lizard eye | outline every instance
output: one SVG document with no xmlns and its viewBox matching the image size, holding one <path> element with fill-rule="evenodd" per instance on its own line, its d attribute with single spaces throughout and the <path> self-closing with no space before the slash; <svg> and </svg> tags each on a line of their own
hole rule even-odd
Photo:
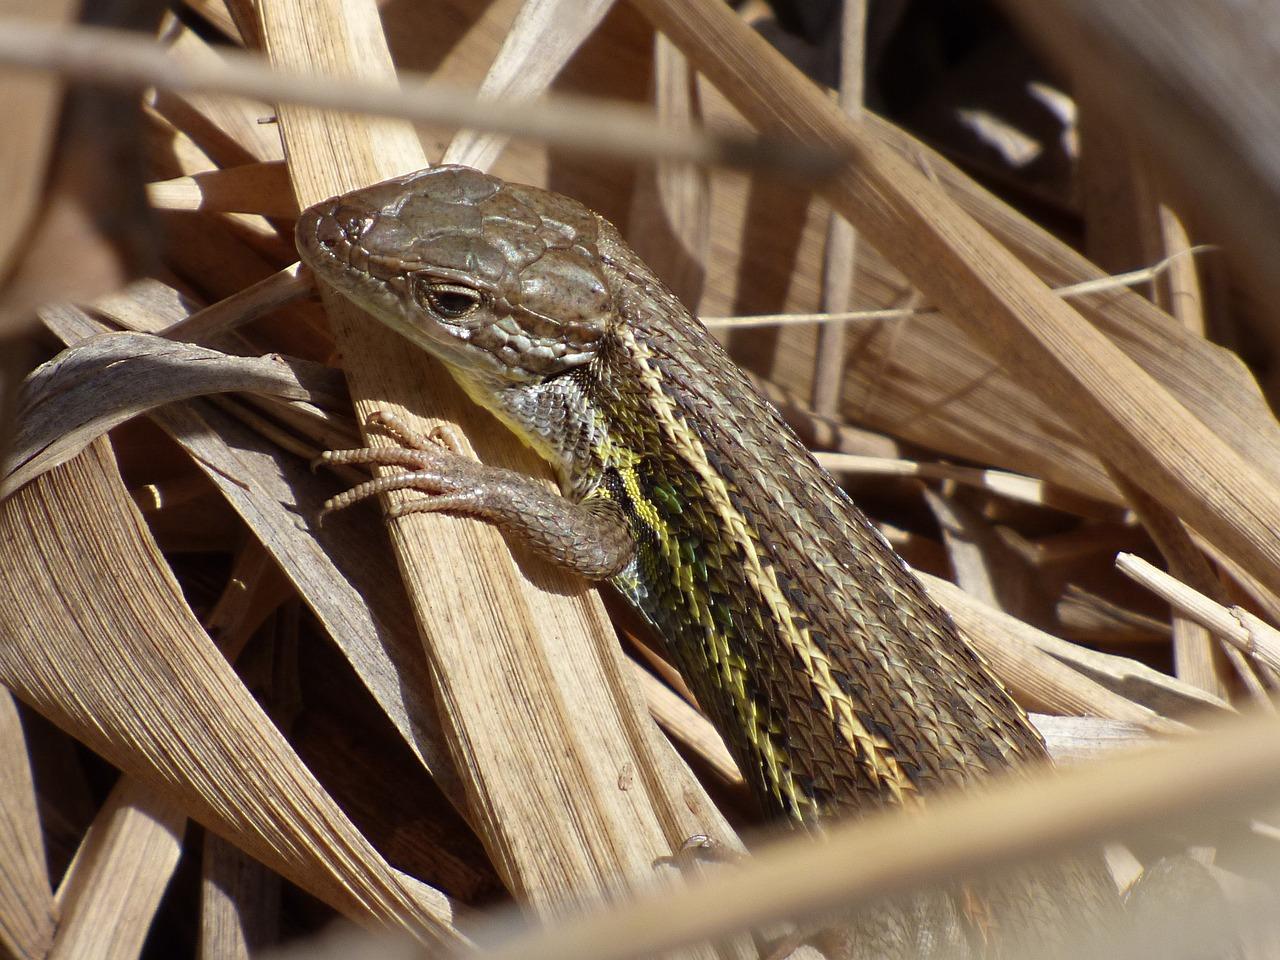
<svg viewBox="0 0 1280 960">
<path fill-rule="evenodd" d="M 458 284 L 435 282 L 424 279 L 415 279 L 412 288 L 414 298 L 421 306 L 444 319 L 451 320 L 462 319 L 477 309 L 483 300 L 479 291 Z"/>
</svg>

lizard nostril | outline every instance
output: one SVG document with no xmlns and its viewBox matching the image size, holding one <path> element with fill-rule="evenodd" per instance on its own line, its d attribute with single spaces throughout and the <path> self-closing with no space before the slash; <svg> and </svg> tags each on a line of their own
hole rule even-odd
<svg viewBox="0 0 1280 960">
<path fill-rule="evenodd" d="M 338 221 L 331 216 L 321 215 L 316 220 L 314 234 L 316 240 L 325 247 L 331 247 L 344 239 L 345 233 Z"/>
<path fill-rule="evenodd" d="M 375 217 L 362 207 L 334 203 L 319 206 L 305 212 L 299 220 L 298 227 L 300 241 L 309 244 L 313 249 L 322 248 L 337 256 L 343 256 L 345 252 L 356 248 L 375 222 Z"/>
<path fill-rule="evenodd" d="M 355 242 L 366 232 L 373 222 L 373 217 L 366 211 L 359 208 L 347 207 L 339 207 L 333 211 L 331 221 L 340 229 L 343 236 L 348 242 Z"/>
</svg>

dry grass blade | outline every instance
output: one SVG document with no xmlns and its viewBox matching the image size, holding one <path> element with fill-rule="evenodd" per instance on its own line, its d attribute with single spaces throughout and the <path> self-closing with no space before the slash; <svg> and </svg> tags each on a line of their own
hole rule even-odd
<svg viewBox="0 0 1280 960">
<path fill-rule="evenodd" d="M 1116 559 L 1117 568 L 1156 593 L 1184 614 L 1274 671 L 1280 671 L 1280 632 L 1239 606 L 1227 608 L 1136 556 L 1121 553 Z"/>
<path fill-rule="evenodd" d="M 35 793 L 26 744 L 15 703 L 8 691 L 0 691 L 0 860 L 5 866 L 6 883 L 0 885 L 0 950 L 17 957 L 44 957 L 47 953 L 54 934 L 55 914 L 40 822 L 37 814 Z"/>
<path fill-rule="evenodd" d="M 1200 588 L 1225 593 L 1203 553 L 1197 549 L 1190 535 L 1178 518 L 1162 507 L 1138 487 L 1125 478 L 1117 476 L 1117 484 L 1124 493 L 1160 550 L 1171 569 L 1185 579 L 1194 581 Z M 1198 686 L 1217 697 L 1224 698 L 1228 695 L 1226 656 L 1215 656 L 1215 645 L 1205 627 L 1176 613 L 1172 622 L 1175 672 L 1181 678 Z M 1246 661 L 1235 651 L 1231 651 L 1232 659 L 1245 682 L 1256 683 L 1257 679 Z"/>
<path fill-rule="evenodd" d="M 239 358 L 218 351 L 143 334 L 102 334 L 65 352 L 35 371 L 25 386 L 21 422 L 0 489 L 3 497 L 43 472 L 75 456 L 95 438 L 139 414 L 182 399 L 215 393 L 241 391 L 302 400 L 314 398 L 305 383 L 309 364 L 277 358 Z M 313 369 L 311 380 L 326 379 L 319 369 Z"/>
<path fill-rule="evenodd" d="M 709 261 L 711 203 L 708 170 L 688 164 L 660 160 L 655 166 L 639 169 L 631 199 L 629 240 L 636 250 L 685 303 L 695 303 L 702 289 Z M 698 99 L 694 73 L 686 57 L 664 35 L 656 34 L 653 39 L 653 97 L 660 120 L 671 129 L 693 129 L 701 120 L 701 105 Z"/>
<path fill-rule="evenodd" d="M 92 28 L 52 30 L 11 18 L 0 23 L 0 65 L 55 72 L 77 79 L 129 87 L 155 86 L 174 92 L 218 93 L 365 114 L 400 117 L 422 123 L 481 129 L 503 134 L 540 139 L 587 152 L 620 157 L 646 156 L 699 163 L 768 166 L 810 175 L 830 170 L 839 160 L 831 152 L 806 147 L 684 131 L 674 134 L 655 124 L 645 111 L 618 105 L 600 106 L 583 99 L 556 104 L 496 103 L 422 77 L 402 76 L 403 84 L 353 84 L 321 71 L 309 73 L 272 70 L 255 56 L 228 52 L 218 61 L 181 61 L 166 54 L 150 42 L 121 31 Z"/>
<path fill-rule="evenodd" d="M 860 348 L 851 358 L 845 380 L 845 414 L 934 449 L 1036 475 L 1070 489 L 1118 503 L 1121 497 L 1090 445 L 1062 425 L 1060 414 L 1012 376 L 945 317 L 915 316 L 907 323 L 886 324 L 881 332 L 862 332 Z M 1113 288 L 1102 294 L 1073 298 L 1072 305 L 1245 458 L 1272 478 L 1280 478 L 1280 430 L 1250 373 L 1233 354 L 1189 332 L 1138 294 Z M 1050 284 L 1069 288 L 1081 283 L 1108 282 L 1105 274 L 1066 244 L 989 193 L 930 148 L 869 112 L 863 119 L 867 130 L 939 182 L 953 199 Z M 899 297 L 903 280 L 867 252 L 860 280 L 870 296 Z M 778 370 L 808 370 L 812 355 L 784 341 L 775 364 Z M 786 382 L 794 390 L 806 388 L 791 375 Z"/>
<path fill-rule="evenodd" d="M 331 484 L 307 471 L 305 464 L 319 452 L 316 445 L 304 450 L 301 463 L 289 454 L 298 441 L 291 436 L 285 452 L 236 421 L 213 410 L 170 405 L 153 413 L 155 419 L 206 473 L 280 567 L 336 643 L 405 742 L 459 808 L 463 805 L 462 792 L 436 730 L 425 664 L 415 636 L 406 627 L 411 618 L 399 586 L 376 572 L 388 562 L 383 543 L 347 522 L 332 522 L 322 531 L 305 529 L 298 517 L 315 518 L 323 501 L 335 491 Z M 270 285 L 290 284 L 293 270 L 286 270 L 236 296 L 174 323 L 173 315 L 185 309 L 174 291 L 157 283 L 138 285 L 128 293 L 99 301 L 99 307 L 118 322 L 146 330 L 221 332 L 240 316 L 235 310 Z M 195 358 L 212 361 L 211 379 L 228 376 L 280 387 L 283 394 L 306 394 L 336 408 L 346 402 L 345 391 L 333 389 L 334 370 L 294 359 L 283 365 L 275 358 L 240 358 L 198 348 Z M 101 328 L 99 322 L 70 306 L 44 311 L 44 316 L 65 339 L 79 340 Z M 156 348 L 167 355 L 169 341 L 143 335 L 104 334 L 86 344 L 140 343 L 140 355 Z M 328 439 L 340 432 L 333 425 L 309 421 L 306 425 Z M 50 432 L 67 428 L 66 415 L 51 417 Z M 179 395 L 206 391 L 175 385 L 188 378 L 171 378 Z M 355 430 L 342 431 L 341 443 L 351 444 Z M 218 626 L 219 612 L 210 615 L 210 627 Z M 235 631 L 221 636 L 234 644 Z M 294 376 L 303 370 L 306 387 Z"/>
<path fill-rule="evenodd" d="M 0 230 L 0 272 L 7 273 L 20 249 L 29 238 L 29 232 L 40 198 L 40 189 L 56 131 L 58 112 L 57 107 L 62 95 L 62 86 L 57 77 L 19 76 L 5 70 L 0 76 L 0 107 L 6 120 L 6 147 L 0 155 L 0 187 L 8 200 L 7 215 Z M 52 28 L 74 20 L 76 4 L 67 0 L 52 3 L 32 2 L 9 4 L 6 12 L 41 20 Z"/>
<path fill-rule="evenodd" d="M 453 910 L 516 904 L 531 923 L 570 922 L 540 940 L 506 922 L 496 957 L 608 957 L 673 944 L 768 921 L 1039 856 L 1147 822 L 1116 878 L 1159 875 L 1153 852 L 1192 842 L 1241 912 L 1240 875 L 1269 876 L 1275 830 L 1220 816 L 1255 791 L 1279 789 L 1276 728 L 1251 721 L 1231 738 L 1184 744 L 1196 728 L 1280 687 L 1280 634 L 1234 602 L 1280 622 L 1280 427 L 1269 404 L 1279 343 L 1270 302 L 1241 300 L 1235 248 L 1196 258 L 1173 214 L 1123 115 L 1096 126 L 1109 103 L 1028 94 L 1022 69 L 1040 69 L 1003 20 L 971 25 L 984 47 L 937 77 L 902 53 L 939 28 L 938 4 L 907 0 L 891 29 L 873 4 L 862 40 L 806 17 L 804 38 L 754 5 L 704 0 L 424 0 L 188 0 L 152 34 L 0 30 L 0 62 L 17 100 L 0 167 L 18 200 L 0 235 L 61 299 L 97 296 L 35 202 L 40 181 L 134 187 L 148 181 L 157 253 L 147 278 L 86 308 L 40 307 L 43 333 L 73 344 L 32 381 L 39 400 L 21 416 L 14 495 L 0 507 L 0 677 L 32 710 L 0 701 L 0 955 L 135 955 L 197 928 L 205 955 L 244 958 L 338 913 L 463 952 Z M 602 213 L 688 306 L 732 319 L 722 339 L 801 435 L 912 566 L 958 579 L 1001 609 L 923 573 L 920 578 L 1026 710 L 1057 761 L 1106 757 L 1122 745 L 1172 740 L 1172 750 L 959 801 L 902 820 L 871 814 L 823 851 L 769 853 L 744 873 L 664 899 L 673 871 L 653 869 L 696 833 L 731 845 L 762 822 L 721 739 L 637 622 L 611 609 L 645 666 L 621 654 L 596 593 L 469 519 L 424 514 L 388 521 L 375 500 L 317 521 L 322 502 L 362 476 L 308 470 L 319 449 L 359 446 L 357 419 L 387 409 L 424 428 L 448 422 L 483 461 L 549 479 L 547 468 L 454 390 L 444 370 L 315 283 L 296 263 L 290 227 L 302 205 L 422 166 L 441 155 L 572 196 Z M 141 171 L 103 185 L 111 161 L 92 135 L 49 164 L 55 82 L 4 67 L 19 58 L 130 86 L 142 108 Z M 822 184 L 672 161 L 802 140 L 855 162 Z M 1142 552 L 1211 599 L 1195 616 L 1232 638 L 1223 644 L 1113 569 L 1115 550 Z M 980 74 L 981 132 L 1040 144 L 1045 165 L 997 164 L 931 125 L 942 114 L 972 130 L 966 81 Z M 854 124 L 820 83 L 855 78 L 864 43 L 868 92 L 904 129 L 867 111 Z M 41 299 L 0 269 L 0 312 Z M 427 129 L 348 115 L 358 105 L 434 120 Z M 1126 71 L 1147 54 L 1179 69 L 1162 22 L 1155 51 L 1124 50 Z M 1152 941 L 1108 943 L 1108 955 L 1177 955 Z M 534 128 L 614 158 L 507 136 Z M 1072 0 L 1032 16 L 1092 15 L 1096 0 Z M 1147 0 L 1112 16 L 1121 48 Z M 1022 129 L 997 100 L 1043 115 L 1054 122 Z M 690 953 L 745 958 L 744 938 Z M 1072 248 L 1134 252 L 1092 264 Z M 856 261 L 845 243 L 844 216 L 860 230 Z M 1093 51 L 1073 52 L 1072 68 L 1090 76 Z M 655 717 L 694 766 L 691 772 L 651 722 Z M 601 900 L 625 902 L 618 918 L 597 918 Z M 845 345 L 818 324 L 844 317 Z M 1110 186 L 1125 197 L 1099 216 Z M 864 15 L 848 0 L 844 27 Z"/>
<path fill-rule="evenodd" d="M 410 625 L 412 617 L 400 586 L 382 574 L 389 562 L 383 538 L 360 528 L 367 514 L 334 519 L 321 530 L 308 530 L 298 519 L 316 517 L 324 500 L 335 492 L 334 484 L 312 474 L 306 466 L 236 420 L 211 409 L 183 405 L 156 412 L 156 423 L 191 455 L 269 553 L 332 638 L 400 735 L 459 809 L 465 807 L 462 790 L 438 730 L 427 667 Z"/>
<path fill-rule="evenodd" d="M 855 123 L 861 119 L 864 97 L 866 6 L 865 0 L 847 0 L 842 6 L 841 21 L 839 104 Z M 830 218 L 824 251 L 822 304 L 824 311 L 835 313 L 847 311 L 851 300 L 851 289 L 856 270 L 857 235 L 854 225 L 834 212 Z M 832 415 L 838 411 L 842 390 L 842 374 L 847 353 L 846 326 L 841 322 L 822 327 L 818 339 L 812 405 L 817 414 Z"/>
<path fill-rule="evenodd" d="M 1144 0 L 1118 6 L 1093 0 L 1076 0 L 1050 5 L 1005 0 L 1004 6 L 1034 30 L 1052 52 L 1069 60 L 1074 80 L 1087 90 L 1099 92 L 1109 112 L 1131 118 L 1181 182 L 1180 190 L 1232 243 L 1231 250 L 1249 267 L 1251 283 L 1272 303 L 1280 296 L 1274 268 L 1280 253 L 1274 227 L 1280 216 L 1280 164 L 1276 162 L 1280 116 L 1270 90 L 1275 79 L 1278 47 L 1275 33 L 1259 27 L 1258 18 L 1266 15 L 1261 4 L 1206 5 L 1190 0 Z"/>
<path fill-rule="evenodd" d="M 988 659 L 997 664 L 1006 656 L 1017 657 L 1023 649 L 1035 650 L 1123 698 L 1167 718 L 1193 719 L 1231 709 L 1230 704 L 1192 685 L 1130 658 L 1104 653 L 1053 636 L 971 598 L 952 583 L 917 571 L 932 595 L 944 605 Z M 1109 715 L 1087 707 L 1064 710 L 1066 714 Z"/>
<path fill-rule="evenodd" d="M 1031 571 L 978 512 L 958 496 L 950 496 L 926 486 L 921 491 L 926 505 L 938 526 L 955 583 L 967 594 L 976 600 L 1013 615 L 1026 615 L 1025 610 L 1031 607 L 1033 590 Z"/>
<path fill-rule="evenodd" d="M 171 90 L 158 85 L 146 95 L 147 102 L 157 111 L 209 147 L 212 157 L 220 167 L 230 168 L 280 163 L 283 159 L 281 143 L 272 126 L 262 121 L 271 115 L 265 99 L 239 100 L 200 90 Z M 166 18 L 160 29 L 160 41 L 180 70 L 189 69 L 197 73 L 225 71 L 228 65 L 236 62 L 235 48 L 224 46 L 216 47 L 203 39 L 178 18 Z"/>
<path fill-rule="evenodd" d="M 1069 498 L 1038 479 L 1002 471 L 959 466 L 943 463 L 927 463 L 892 458 L 840 453 L 819 453 L 815 456 L 825 469 L 832 473 L 864 474 L 942 479 L 973 486 L 1014 500 L 1066 509 L 1075 514 L 1103 519 L 1116 519 L 1121 512 L 1105 504 L 1078 498 Z"/>
<path fill-rule="evenodd" d="M 206 834 L 201 857 L 202 871 L 200 922 L 200 956 L 206 960 L 250 960 L 263 945 L 273 943 L 277 937 L 281 882 L 267 869 L 215 835 Z"/>
<path fill-rule="evenodd" d="M 1099 295 L 1073 298 L 1072 306 L 1242 456 L 1274 480 L 1280 480 L 1280 429 L 1251 374 L 1236 355 L 1192 333 L 1135 292 L 1111 288 Z M 863 117 L 866 130 L 911 163 L 922 167 L 944 187 L 951 198 L 1052 287 L 1073 286 L 1087 281 L 1107 282 L 1107 274 L 1071 247 L 988 192 L 929 147 L 870 112 Z M 941 342 L 944 349 L 955 349 L 949 323 L 925 322 L 917 330 L 914 321 L 908 337 Z M 957 396 L 955 378 L 939 383 L 924 405 L 939 395 L 960 408 L 949 415 L 957 417 L 964 413 L 964 396 Z M 993 377 L 990 358 L 984 356 L 971 375 L 976 379 Z M 1035 386 L 1017 391 L 1017 399 L 1038 396 Z M 981 416 L 970 414 L 965 423 L 981 422 Z M 1002 371 L 993 375 L 998 379 L 1011 376 Z M 927 368 L 915 376 L 929 375 Z M 1057 480 L 1056 472 L 1045 477 Z"/>
<path fill-rule="evenodd" d="M 208 342 L 258 318 L 272 310 L 314 291 L 314 280 L 309 271 L 298 262 L 175 323 L 161 331 L 167 339 L 195 342 Z"/>
<path fill-rule="evenodd" d="M 675 893 L 634 901 L 611 913 L 598 913 L 481 954 L 487 960 L 621 960 L 660 952 L 760 923 L 851 907 L 907 889 L 1071 848 L 1076 844 L 1140 833 L 1151 828 L 1150 810 L 1162 810 L 1162 827 L 1200 822 L 1207 815 L 1254 810 L 1280 795 L 1280 722 L 1272 717 L 1256 717 L 1224 725 L 1214 734 L 1090 764 L 1079 764 L 1057 774 L 1004 784 L 936 803 L 925 813 L 886 815 L 833 828 L 823 843 L 796 840 L 762 851 L 740 870 Z"/>
<path fill-rule="evenodd" d="M 1271 532 L 1280 528 L 1280 499 L 1266 479 L 1099 332 L 1083 322 L 1016 259 L 950 202 L 944 192 L 850 123 L 821 92 L 725 8 L 711 1 L 680 5 L 673 0 L 643 0 L 639 5 L 687 51 L 696 53 L 701 67 L 758 126 L 854 151 L 856 160 L 823 191 L 927 296 L 964 327 L 1011 371 L 1062 411 L 1079 431 L 1091 436 L 1105 459 L 1129 476 L 1141 476 L 1153 495 L 1220 547 L 1249 563 L 1270 586 L 1280 589 L 1280 547 Z"/>
<path fill-rule="evenodd" d="M 706 718 L 670 688 L 644 669 L 637 667 L 635 674 L 649 709 L 656 722 L 677 741 L 696 754 L 709 766 L 714 774 L 731 786 L 743 787 L 744 780 L 720 735 Z"/>
<path fill-rule="evenodd" d="M 21 697 L 125 770 L 178 802 L 185 811 L 357 921 L 395 926 L 437 943 L 458 943 L 446 898 L 409 890 L 320 788 L 196 622 L 99 441 L 75 459 L 28 484 L 0 506 L 0 557 L 6 570 L 0 607 L 7 642 L 0 646 L 0 678 Z"/>
<path fill-rule="evenodd" d="M 1150 745 L 1152 734 L 1140 724 L 1087 716 L 1058 716 L 1030 713 L 1030 719 L 1043 737 L 1056 765 L 1103 758 L 1112 750 Z"/>
<path fill-rule="evenodd" d="M 614 0 L 527 0 L 512 22 L 492 67 L 480 87 L 477 97 L 486 101 L 525 100 L 543 93 L 564 65 L 612 6 Z M 464 129 L 455 135 L 440 162 L 462 164 L 488 170 L 505 145 L 509 137 L 493 132 L 483 134 Z"/>
<path fill-rule="evenodd" d="M 162 897 L 177 866 L 187 819 L 181 807 L 133 778 L 122 777 L 99 812 L 58 891 L 59 926 L 49 957 L 53 960 L 69 960 L 90 955 L 108 960 L 128 960 L 138 956 Z"/>
<path fill-rule="evenodd" d="M 445 729 L 467 791 L 471 815 L 508 887 L 537 909 L 553 909 L 628 884 L 654 883 L 652 864 L 694 833 L 733 837 L 708 800 L 688 802 L 702 793 L 667 748 L 657 744 L 599 602 L 564 574 L 527 563 L 537 587 L 522 577 L 497 531 L 453 517 L 418 514 L 392 525 L 392 538 L 427 649 Z M 544 476 L 546 471 L 512 438 L 494 438 L 485 417 L 464 403 L 435 366 L 403 349 L 400 341 L 333 295 L 326 300 L 361 416 L 388 407 L 416 422 L 412 411 L 432 410 L 484 444 L 485 460 Z M 280 117 L 301 207 L 342 190 L 425 164 L 412 132 L 402 124 L 350 120 L 282 107 Z M 315 6 L 275 0 L 262 5 L 263 37 L 273 61 L 288 67 L 382 76 L 391 71 L 374 5 L 348 3 L 318 18 Z"/>
<path fill-rule="evenodd" d="M 1053 713 L 1094 716 L 1135 723 L 1154 731 L 1173 732 L 1182 726 L 1133 699 L 1117 694 L 1083 672 L 1073 668 L 1040 648 L 1055 639 L 1000 611 L 973 598 L 952 583 L 916 571 L 933 598 L 949 612 L 968 640 L 986 659 L 995 673 L 1028 708 Z M 1134 671 L 1145 673 L 1155 687 L 1175 693 L 1195 693 L 1188 705 L 1184 698 L 1183 707 L 1197 708 L 1214 702 L 1212 698 L 1182 684 L 1172 685 L 1169 678 L 1131 661 Z M 1060 640 L 1056 644 L 1066 649 L 1074 646 Z"/>
<path fill-rule="evenodd" d="M 283 163 L 274 161 L 248 164 L 149 183 L 147 187 L 148 200 L 154 208 L 178 210 L 202 210 L 214 212 L 249 212 L 270 217 L 292 217 L 298 215 L 288 186 L 287 173 Z"/>
<path fill-rule="evenodd" d="M 897 320 L 938 315 L 940 311 L 932 307 L 834 311 L 830 309 L 814 313 L 763 314 L 725 317 L 699 316 L 700 321 L 708 328 L 747 328 L 761 326 L 779 326 L 890 320 Z M 1053 288 L 1053 292 L 1066 298 L 1079 297 L 1153 282 L 1176 272 L 1175 268 L 1186 265 L 1190 254 L 1206 252 L 1214 248 L 1202 245 L 1172 253 L 1151 267 Z"/>
</svg>

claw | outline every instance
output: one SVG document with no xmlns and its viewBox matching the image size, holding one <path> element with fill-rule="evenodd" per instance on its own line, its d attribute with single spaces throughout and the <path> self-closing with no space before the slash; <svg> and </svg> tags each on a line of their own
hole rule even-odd
<svg viewBox="0 0 1280 960">
<path fill-rule="evenodd" d="M 681 852 L 702 851 L 711 850 L 716 848 L 721 845 L 719 841 L 706 834 L 695 834 L 686 838 L 682 843 L 680 848 Z"/>
<path fill-rule="evenodd" d="M 655 866 L 663 865 L 677 868 L 683 873 L 704 860 L 708 862 L 733 862 L 737 854 L 725 848 L 720 841 L 706 834 L 697 834 L 686 838 L 672 855 L 661 857 L 654 861 Z"/>
<path fill-rule="evenodd" d="M 426 448 L 421 434 L 410 427 L 401 416 L 390 411 L 382 410 L 376 410 L 366 420 L 367 427 L 372 430 L 376 429 L 386 434 L 395 440 L 402 446 L 410 449 L 421 450 Z"/>
<path fill-rule="evenodd" d="M 324 526 L 326 517 L 350 505 L 349 503 L 337 503 L 340 495 L 328 499 L 322 504 L 315 516 L 315 523 L 318 529 Z"/>
<path fill-rule="evenodd" d="M 402 417 L 390 411 L 378 410 L 369 415 L 365 423 L 369 429 L 376 429 L 397 441 L 401 446 L 418 451 L 426 451 L 433 447 L 439 447 L 457 455 L 465 456 L 466 454 L 456 429 L 450 424 L 439 424 L 431 428 L 425 435 L 409 426 Z"/>
<path fill-rule="evenodd" d="M 428 439 L 456 455 L 465 457 L 465 452 L 455 428 L 448 424 L 439 424 L 432 428 L 428 435 Z"/>
</svg>

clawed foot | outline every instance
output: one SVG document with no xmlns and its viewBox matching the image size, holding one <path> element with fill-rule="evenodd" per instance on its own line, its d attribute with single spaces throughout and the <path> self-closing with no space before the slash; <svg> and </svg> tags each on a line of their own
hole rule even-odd
<svg viewBox="0 0 1280 960">
<path fill-rule="evenodd" d="M 395 490 L 414 490 L 427 495 L 398 502 L 386 511 L 391 518 L 417 512 L 451 512 L 487 522 L 530 548 L 537 555 L 595 581 L 615 576 L 633 560 L 635 546 L 624 515 L 612 501 L 601 498 L 582 503 L 571 502 L 526 476 L 507 469 L 485 465 L 462 453 L 459 441 L 451 429 L 441 426 L 424 435 L 411 430 L 403 420 L 390 413 L 376 412 L 367 421 L 398 442 L 394 445 L 325 452 L 312 464 L 359 464 L 400 468 L 398 472 L 368 480 L 324 502 L 319 518 L 375 495 Z"/>
<path fill-rule="evenodd" d="M 676 867 L 686 879 L 708 864 L 713 868 L 739 865 L 746 861 L 748 854 L 725 845 L 720 841 L 703 833 L 687 837 L 673 855 L 659 858 L 654 863 L 655 867 L 663 866 Z M 771 930 L 767 935 L 759 930 L 751 932 L 760 956 L 769 960 L 788 960 L 805 941 L 802 936 L 787 925 L 778 925 L 777 929 Z"/>
<path fill-rule="evenodd" d="M 659 858 L 654 865 L 659 866 L 663 865 L 676 867 L 683 873 L 689 873 L 693 867 L 703 863 L 728 864 L 740 863 L 746 855 L 722 845 L 719 840 L 704 834 L 696 834 L 685 839 L 678 850 L 673 855 Z"/>
<path fill-rule="evenodd" d="M 367 465 L 403 468 L 403 472 L 375 478 L 357 485 L 325 501 L 318 516 L 321 522 L 326 515 L 373 496 L 395 490 L 418 490 L 431 496 L 398 503 L 389 509 L 388 516 L 397 517 L 411 512 L 464 511 L 475 507 L 481 495 L 480 482 L 486 467 L 464 455 L 456 431 L 442 424 L 425 434 L 413 430 L 401 417 L 387 411 L 375 411 L 366 423 L 394 439 L 399 445 L 325 451 L 311 463 L 313 470 L 323 465 Z"/>
</svg>

